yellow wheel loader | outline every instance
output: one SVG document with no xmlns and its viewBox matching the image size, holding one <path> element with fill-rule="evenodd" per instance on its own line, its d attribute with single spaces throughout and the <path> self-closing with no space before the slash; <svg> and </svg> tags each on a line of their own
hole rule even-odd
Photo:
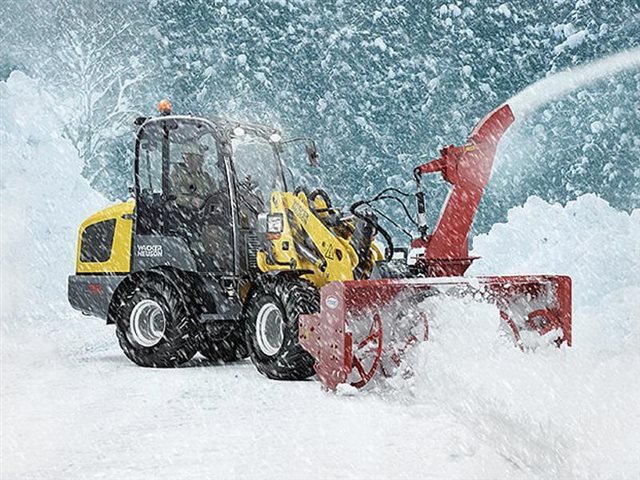
<svg viewBox="0 0 640 480">
<path fill-rule="evenodd" d="M 136 119 L 133 199 L 102 210 L 86 219 L 79 229 L 75 275 L 69 276 L 68 297 L 73 308 L 115 324 L 120 346 L 129 359 L 144 367 L 171 367 L 187 361 L 198 351 L 211 360 L 225 362 L 250 356 L 260 372 L 273 379 L 303 379 L 313 374 L 313 359 L 298 343 L 298 315 L 319 312 L 319 288 L 331 281 L 367 278 L 382 252 L 372 243 L 373 228 L 366 222 L 333 209 L 328 195 L 322 190 L 310 191 L 292 181 L 282 157 L 284 150 L 298 144 L 308 162 L 315 164 L 317 156 L 314 142 L 308 139 L 283 140 L 279 131 L 271 127 L 219 119 L 171 115 L 165 102 L 162 116 Z"/>
<path fill-rule="evenodd" d="M 514 119 L 508 104 L 495 110 L 479 123 L 464 146 L 443 148 L 440 157 L 415 169 L 416 193 L 387 188 L 374 197 L 354 203 L 346 213 L 334 207 L 328 194 L 316 186 L 306 189 L 299 171 L 296 176 L 284 158 L 296 146 L 312 166 L 318 164 L 315 143 L 307 138 L 283 139 L 279 130 L 266 126 L 221 119 L 171 115 L 169 102 L 162 101 L 158 117 L 137 119 L 132 199 L 100 211 L 84 221 L 79 230 L 75 275 L 69 276 L 68 295 L 71 305 L 85 314 L 98 316 L 115 325 L 119 343 L 127 358 L 144 367 L 170 367 L 189 361 L 198 351 L 213 361 L 228 362 L 250 356 L 258 371 L 272 379 L 303 379 L 315 374 L 329 390 L 344 382 L 360 388 L 377 375 L 393 375 L 407 348 L 415 342 L 428 340 L 430 319 L 429 302 L 436 296 L 467 297 L 496 304 L 503 333 L 508 334 L 519 349 L 526 350 L 531 334 L 556 344 L 571 344 L 571 279 L 559 275 L 462 277 L 474 259 L 467 250 L 471 224 L 490 175 L 498 142 Z M 421 175 L 438 172 L 453 187 L 433 232 L 426 224 L 425 198 L 420 185 Z M 394 202 L 418 232 L 407 250 L 393 248 L 393 237 L 381 224 L 382 217 L 403 231 L 400 221 L 375 206 L 388 201 Z M 378 233 L 387 244 L 384 253 L 374 240 Z M 412 215 L 405 200 L 415 200 L 416 216 Z"/>
</svg>

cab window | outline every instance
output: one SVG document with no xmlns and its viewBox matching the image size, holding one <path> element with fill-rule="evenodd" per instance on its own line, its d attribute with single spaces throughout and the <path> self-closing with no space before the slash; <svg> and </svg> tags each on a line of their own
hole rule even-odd
<svg viewBox="0 0 640 480">
<path fill-rule="evenodd" d="M 198 123 L 185 123 L 170 131 L 169 162 L 169 185 L 171 196 L 179 206 L 187 208 L 199 208 L 212 196 L 226 191 L 225 172 L 224 165 L 217 155 L 216 142 L 213 134 Z"/>
<path fill-rule="evenodd" d="M 146 128 L 142 134 L 140 145 L 139 158 L 139 171 L 138 178 L 141 192 L 143 196 L 149 196 L 162 194 L 162 129 L 155 125 L 151 125 Z"/>
</svg>

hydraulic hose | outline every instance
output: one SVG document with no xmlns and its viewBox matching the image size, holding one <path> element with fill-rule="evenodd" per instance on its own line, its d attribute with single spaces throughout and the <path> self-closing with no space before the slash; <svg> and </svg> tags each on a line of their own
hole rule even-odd
<svg viewBox="0 0 640 480">
<path fill-rule="evenodd" d="M 385 253 L 385 260 L 390 261 L 393 256 L 394 248 L 393 241 L 391 235 L 374 220 L 368 216 L 362 214 L 357 211 L 358 208 L 363 205 L 369 203 L 369 200 L 363 200 L 354 203 L 350 207 L 350 212 L 356 217 L 362 220 L 372 226 L 376 232 L 380 232 L 380 233 L 384 238 L 388 246 L 387 250 Z"/>
</svg>

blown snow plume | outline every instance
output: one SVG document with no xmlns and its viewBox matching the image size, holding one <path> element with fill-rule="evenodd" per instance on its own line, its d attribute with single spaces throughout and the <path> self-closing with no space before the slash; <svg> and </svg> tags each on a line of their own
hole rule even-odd
<svg viewBox="0 0 640 480">
<path fill-rule="evenodd" d="M 55 310 L 65 299 L 66 276 L 72 263 L 78 223 L 105 200 L 89 186 L 88 182 L 81 176 L 82 164 L 70 142 L 64 138 L 60 120 L 56 116 L 56 101 L 51 95 L 40 89 L 36 82 L 21 72 L 13 72 L 6 82 L 0 82 L 0 100 L 2 113 L 0 120 L 1 181 L 0 186 L 0 236 L 2 275 L 0 284 L 3 323 L 18 306 L 13 302 L 27 298 L 33 303 L 31 311 Z"/>
<path fill-rule="evenodd" d="M 495 335 L 501 331 L 499 315 L 493 306 L 468 300 L 437 299 L 429 301 L 429 340 L 408 352 L 397 374 L 391 380 L 380 377 L 372 390 L 394 401 L 434 405 L 453 413 L 522 470 L 533 475 L 555 475 L 561 478 L 632 478 L 640 469 L 640 418 L 638 374 L 640 370 L 640 283 L 636 273 L 640 267 L 640 209 L 629 214 L 617 211 L 595 195 L 586 195 L 564 206 L 552 205 L 533 197 L 522 207 L 511 209 L 507 223 L 495 225 L 489 233 L 476 238 L 474 252 L 483 258 L 472 269 L 472 274 L 530 271 L 561 272 L 569 274 L 574 280 L 574 344 L 571 349 L 543 348 L 531 353 L 521 353 L 506 336 Z"/>
<path fill-rule="evenodd" d="M 522 120 L 537 108 L 547 103 L 581 87 L 588 85 L 615 74 L 627 70 L 640 69 L 640 47 L 638 47 L 568 70 L 553 74 L 530 85 L 514 96 L 506 102 L 512 109 L 517 120 Z"/>
</svg>

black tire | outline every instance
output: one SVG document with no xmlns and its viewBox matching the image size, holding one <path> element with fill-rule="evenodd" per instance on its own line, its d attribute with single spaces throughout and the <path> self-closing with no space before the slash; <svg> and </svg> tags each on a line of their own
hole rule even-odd
<svg viewBox="0 0 640 480">
<path fill-rule="evenodd" d="M 319 309 L 319 292 L 309 283 L 300 279 L 283 277 L 277 278 L 266 277 L 259 281 L 247 304 L 245 312 L 247 343 L 252 360 L 258 371 L 269 378 L 279 380 L 302 380 L 314 375 L 313 365 L 315 360 L 302 348 L 298 341 L 298 319 L 301 314 L 316 313 Z M 268 354 L 261 348 L 258 336 L 258 317 L 263 308 L 271 308 L 271 306 L 277 308 L 282 316 L 282 341 L 278 350 Z"/>
<path fill-rule="evenodd" d="M 130 360 L 143 367 L 174 367 L 186 362 L 194 356 L 198 347 L 198 331 L 195 319 L 189 310 L 185 296 L 173 283 L 159 275 L 140 277 L 138 282 L 132 281 L 117 297 L 113 312 L 117 335 L 121 349 Z M 136 336 L 132 328 L 133 312 L 137 305 L 141 305 L 143 301 L 147 303 L 153 302 L 162 310 L 165 325 L 161 338 L 155 345 L 145 346 L 136 341 Z"/>
<path fill-rule="evenodd" d="M 247 358 L 249 354 L 246 342 L 244 324 L 241 322 L 223 322 L 217 322 L 206 325 L 205 329 L 201 334 L 199 352 L 208 359 L 215 362 L 222 363 L 228 363 L 233 362 Z"/>
</svg>

